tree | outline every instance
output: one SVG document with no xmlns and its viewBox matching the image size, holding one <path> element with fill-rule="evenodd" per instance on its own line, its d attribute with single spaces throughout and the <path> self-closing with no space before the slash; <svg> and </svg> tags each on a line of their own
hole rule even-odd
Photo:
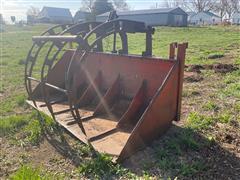
<svg viewBox="0 0 240 180">
<path fill-rule="evenodd" d="M 93 7 L 95 0 L 82 0 L 82 5 L 80 9 L 81 10 L 85 11 L 90 12 L 92 13 L 93 11 Z"/>
<path fill-rule="evenodd" d="M 164 3 L 164 7 L 171 8 L 175 7 L 179 7 L 183 5 L 182 4 L 181 0 L 165 0 Z"/>
<path fill-rule="evenodd" d="M 27 13 L 27 23 L 30 24 L 34 24 L 36 21 L 38 14 L 39 16 L 40 10 L 38 8 L 31 6 L 27 11 L 26 15 Z"/>
<path fill-rule="evenodd" d="M 162 6 L 158 3 L 155 3 L 155 5 L 150 6 L 150 9 L 154 9 L 159 8 Z"/>
<path fill-rule="evenodd" d="M 173 8 L 174 7 L 180 7 L 185 10 L 188 11 L 196 11 L 196 7 L 192 4 L 194 3 L 188 0 L 166 0 L 161 3 L 160 4 L 162 5 L 156 4 L 156 8 L 158 8 L 158 6 L 161 7 Z"/>
<path fill-rule="evenodd" d="M 95 0 L 94 5 L 93 3 L 93 8 L 92 12 L 94 15 L 98 15 L 103 13 L 108 12 L 114 9 L 112 3 L 107 0 Z"/>
<path fill-rule="evenodd" d="M 238 0 L 232 0 L 232 4 L 234 9 L 234 12 L 240 12 L 240 1 Z"/>
<path fill-rule="evenodd" d="M 0 15 L 0 24 L 4 24 L 5 23 L 3 17 L 1 13 Z"/>
<path fill-rule="evenodd" d="M 215 0 L 193 0 L 189 3 L 191 3 L 191 5 L 197 12 L 208 11 L 213 9 L 215 2 Z M 187 2 L 186 0 L 185 2 Z"/>
<path fill-rule="evenodd" d="M 238 12 L 240 9 L 240 4 L 239 0 L 226 0 L 226 13 L 228 16 L 228 18 L 231 18 L 234 12 Z"/>
<path fill-rule="evenodd" d="M 38 8 L 31 6 L 30 7 L 27 12 L 27 15 L 31 16 L 36 17 L 39 15 L 40 11 Z"/>
<path fill-rule="evenodd" d="M 11 20 L 14 24 L 16 20 L 16 17 L 15 16 L 11 16 Z"/>
<path fill-rule="evenodd" d="M 221 18 L 221 22 L 222 21 L 224 16 L 225 16 L 226 12 L 226 8 L 227 4 L 226 6 L 227 0 L 218 0 L 215 5 L 213 9 L 213 10 L 219 14 Z"/>
<path fill-rule="evenodd" d="M 130 9 L 126 1 L 127 0 L 113 0 L 114 9 L 119 10 L 129 10 Z"/>
</svg>

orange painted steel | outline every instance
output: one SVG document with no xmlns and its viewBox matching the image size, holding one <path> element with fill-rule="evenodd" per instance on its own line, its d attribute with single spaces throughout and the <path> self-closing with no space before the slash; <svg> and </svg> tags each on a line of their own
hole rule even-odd
<svg viewBox="0 0 240 180">
<path fill-rule="evenodd" d="M 25 79 L 26 89 L 29 95 L 27 102 L 39 111 L 41 111 L 50 116 L 78 139 L 94 148 L 98 152 L 110 154 L 119 162 L 127 158 L 137 151 L 152 143 L 156 139 L 166 132 L 174 120 L 179 122 L 181 113 L 181 102 L 183 83 L 184 63 L 188 43 L 179 44 L 175 42 L 170 44 L 169 49 L 169 59 L 163 59 L 152 56 L 152 36 L 154 29 L 140 22 L 124 20 L 113 20 L 105 23 L 92 22 L 84 23 L 71 26 L 64 26 L 62 33 L 51 33 L 55 28 L 51 29 L 41 36 L 33 37 L 34 44 L 33 47 L 37 44 L 38 48 L 37 54 L 32 54 L 32 47 L 28 55 L 25 71 Z M 137 33 L 146 33 L 146 48 L 142 56 L 128 55 L 128 38 L 127 33 Z M 33 68 L 38 57 L 38 53 L 44 44 L 48 41 L 52 43 L 45 58 L 41 72 L 41 80 L 38 80 L 31 76 Z M 112 53 L 107 53 L 103 51 L 103 47 L 102 40 L 110 35 L 114 36 Z M 65 45 L 76 41 L 77 45 L 76 49 L 66 49 L 59 59 L 57 57 Z M 116 38 L 117 32 L 120 36 L 122 49 L 116 49 Z M 33 89 L 31 81 L 38 81 L 37 86 Z M 56 47 L 57 49 L 52 58 L 50 58 L 51 53 Z M 93 34 L 96 36 L 94 41 L 90 42 Z"/>
<path fill-rule="evenodd" d="M 179 120 L 180 116 L 183 73 L 185 55 L 187 44 L 177 44 L 177 54 L 175 59 L 164 60 L 159 58 L 125 55 L 121 55 L 93 52 L 89 53 L 84 63 L 77 60 L 81 57 L 81 52 L 77 52 L 73 65 L 73 82 L 74 92 L 78 98 L 79 110 L 86 134 L 80 132 L 79 128 L 77 128 L 75 120 L 65 118 L 70 114 L 67 112 L 56 117 L 56 120 L 65 127 L 82 141 L 91 144 L 95 150 L 113 155 L 120 161 L 124 160 L 135 152 L 143 148 L 159 137 L 170 127 L 173 120 Z M 64 74 L 62 73 L 66 67 L 67 63 L 75 50 L 68 50 L 59 61 L 48 75 L 49 83 L 61 87 L 64 83 Z M 38 103 L 41 104 L 41 90 L 40 85 L 34 91 L 34 97 L 39 100 Z M 48 114 L 47 109 L 38 105 L 38 110 L 42 111 Z M 49 88 L 49 91 L 52 96 L 56 94 L 56 90 Z M 61 109 L 64 105 L 60 103 L 55 105 L 55 108 Z M 176 48 L 176 43 L 173 47 L 171 44 L 171 48 Z"/>
</svg>

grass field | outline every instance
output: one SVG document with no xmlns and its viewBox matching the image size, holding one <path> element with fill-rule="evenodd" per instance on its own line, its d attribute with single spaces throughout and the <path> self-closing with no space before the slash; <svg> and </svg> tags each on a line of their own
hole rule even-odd
<svg viewBox="0 0 240 180">
<path fill-rule="evenodd" d="M 49 25 L 36 25 L 23 27 L 5 26 L 5 32 L 1 33 L 0 46 L 1 69 L 0 90 L 0 168 L 0 179 L 29 179 L 30 175 L 34 179 L 54 179 L 91 178 L 104 179 L 108 178 L 143 179 L 157 179 L 162 178 L 177 179 L 213 179 L 238 179 L 240 175 L 240 60 L 240 27 L 235 26 L 229 27 L 199 27 L 177 28 L 167 27 L 157 28 L 153 38 L 153 53 L 157 56 L 167 57 L 170 42 L 189 42 L 189 47 L 187 51 L 186 70 L 192 72 L 192 65 L 210 65 L 218 63 L 231 64 L 235 69 L 226 73 L 217 72 L 213 69 L 203 68 L 198 73 L 194 71 L 192 76 L 185 78 L 183 94 L 182 119 L 179 123 L 174 123 L 171 129 L 151 146 L 133 156 L 121 165 L 113 164 L 107 155 L 95 155 L 90 148 L 73 139 L 46 116 L 44 120 L 48 127 L 43 130 L 36 112 L 26 105 L 26 93 L 24 87 L 24 61 L 31 45 L 31 37 L 47 29 Z M 129 37 L 130 53 L 139 54 L 144 50 L 144 35 L 134 34 Z M 54 143 L 47 138 L 45 133 L 46 129 Z M 219 55 L 221 58 L 210 59 L 209 57 Z"/>
</svg>

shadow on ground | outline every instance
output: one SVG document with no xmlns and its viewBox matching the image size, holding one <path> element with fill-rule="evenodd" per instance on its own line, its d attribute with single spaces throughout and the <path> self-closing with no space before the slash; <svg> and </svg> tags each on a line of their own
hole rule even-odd
<svg viewBox="0 0 240 180">
<path fill-rule="evenodd" d="M 76 143 L 71 143 L 73 142 L 77 142 L 73 140 L 76 139 L 73 135 L 58 125 L 56 123 L 53 127 L 49 128 L 45 123 L 42 117 L 40 115 L 41 126 L 44 138 L 48 141 L 47 142 L 53 146 L 55 150 L 63 156 L 71 160 L 72 164 L 77 167 L 82 163 L 84 158 L 87 156 L 93 156 L 94 152 L 87 146 L 81 143 L 82 142 Z M 72 138 L 73 141 L 70 142 L 69 137 Z"/>
<path fill-rule="evenodd" d="M 130 158 L 126 160 L 122 164 L 122 166 L 128 169 L 135 174 L 139 176 L 169 177 L 173 178 L 177 177 L 181 179 L 239 179 L 240 175 L 240 158 L 226 149 L 221 147 L 217 142 L 210 138 L 205 137 L 199 133 L 187 128 L 180 127 L 174 124 L 167 133 L 158 140 L 157 140 L 145 149 L 138 152 Z M 65 137 L 62 129 L 58 127 L 54 132 L 50 132 L 43 126 L 44 133 L 47 140 L 59 153 L 65 157 L 70 159 L 75 166 L 77 167 L 84 162 L 84 157 L 89 156 L 94 157 L 90 148 L 88 152 L 81 152 L 81 147 L 73 147 Z"/>
<path fill-rule="evenodd" d="M 124 162 L 125 167 L 127 167 L 140 175 L 144 172 L 153 176 L 174 177 L 178 177 L 189 179 L 189 178 L 204 179 L 210 178 L 211 179 L 239 179 L 240 175 L 240 158 L 234 154 L 223 148 L 216 142 L 213 139 L 205 137 L 199 133 L 187 128 L 183 128 L 176 125 L 173 125 L 167 133 L 162 137 L 144 150 L 136 154 L 129 159 Z"/>
</svg>

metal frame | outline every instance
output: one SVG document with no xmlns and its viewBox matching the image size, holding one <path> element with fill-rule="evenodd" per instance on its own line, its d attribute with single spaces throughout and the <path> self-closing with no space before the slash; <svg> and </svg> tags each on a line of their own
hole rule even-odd
<svg viewBox="0 0 240 180">
<path fill-rule="evenodd" d="M 130 122 L 132 123 L 131 129 L 128 133 L 128 139 L 124 139 L 124 145 L 118 146 L 117 149 L 118 162 L 128 157 L 137 150 L 141 148 L 146 144 L 151 142 L 165 131 L 170 125 L 172 121 L 180 119 L 181 99 L 185 54 L 188 43 L 180 44 L 174 43 L 170 45 L 170 50 L 168 62 L 158 58 L 152 58 L 152 35 L 155 29 L 140 22 L 118 19 L 116 20 L 110 20 L 104 23 L 88 22 L 75 25 L 68 27 L 56 35 L 51 30 L 41 36 L 37 36 L 33 37 L 34 43 L 28 55 L 25 71 L 25 83 L 28 94 L 36 109 L 41 110 L 42 105 L 38 107 L 33 95 L 31 81 L 36 80 L 31 75 L 40 49 L 48 42 L 52 43 L 48 49 L 41 70 L 41 80 L 38 80 L 38 89 L 37 93 L 41 92 L 45 108 L 52 118 L 65 127 L 79 139 L 100 151 L 95 145 L 94 142 L 98 141 L 103 142 L 101 139 L 119 132 L 124 129 L 126 124 Z M 99 126 L 104 125 L 104 120 L 100 120 L 100 116 L 108 111 L 116 102 L 119 96 L 120 100 L 124 94 L 129 97 L 130 104 L 126 106 L 127 109 L 120 115 L 116 125 L 111 127 L 111 129 L 97 130 L 94 134 L 91 129 L 95 127 L 96 119 Z M 146 50 L 142 53 L 142 57 L 128 55 L 128 33 L 146 33 Z M 55 112 L 53 105 L 50 99 L 56 91 L 64 94 L 65 99 L 69 108 L 62 110 L 60 106 L 60 111 Z M 84 103 L 89 102 L 97 93 L 100 98 L 92 111 L 86 116 L 81 117 L 79 111 L 84 114 L 85 110 L 81 109 Z M 112 54 L 104 53 L 94 53 L 103 51 L 103 40 L 113 34 L 113 47 Z M 78 46 L 72 51 L 70 50 L 62 56 L 60 61 L 55 64 L 53 63 L 57 61 L 59 54 L 67 44 L 74 42 Z M 69 114 L 66 112 L 71 112 L 72 117 L 67 123 L 64 119 L 59 121 L 60 116 L 56 118 L 56 115 L 64 114 L 62 118 Z M 117 37 L 118 33 L 121 39 L 122 49 L 117 51 L 116 47 Z M 85 67 L 90 70 L 89 76 L 85 70 L 79 74 L 79 67 Z M 125 94 L 122 80 L 131 81 L 134 83 L 127 83 Z M 110 155 L 113 151 L 103 143 L 102 147 L 109 150 Z M 55 73 L 60 75 L 60 81 L 53 77 Z M 36 45 L 38 48 L 35 55 L 32 54 L 33 50 Z M 74 129 L 76 123 L 79 126 L 78 130 Z M 84 89 L 78 94 L 77 93 L 79 88 Z M 161 76 L 156 77 L 161 69 Z M 89 127 L 88 121 L 94 125 Z M 175 56 L 175 51 L 177 47 L 177 56 Z M 108 80 L 102 83 L 103 79 Z M 149 67 L 148 71 L 144 68 Z M 127 65 L 131 63 L 131 67 Z M 103 90 L 100 86 L 104 86 Z M 98 60 L 98 55 L 101 56 Z M 119 56 L 117 54 L 124 54 Z"/>
<path fill-rule="evenodd" d="M 122 45 L 122 50 L 119 51 L 120 54 L 128 54 L 128 46 L 127 33 L 134 33 L 138 32 L 142 33 L 146 33 L 146 52 L 143 54 L 149 56 L 152 54 L 151 49 L 151 41 L 152 43 L 151 35 L 154 31 L 154 29 L 150 27 L 146 27 L 144 23 L 134 21 L 124 20 L 113 20 L 104 23 L 94 22 L 89 22 L 77 24 L 64 29 L 61 33 L 56 33 L 52 30 L 59 27 L 65 27 L 67 26 L 59 25 L 54 27 L 44 33 L 40 36 L 33 37 L 34 44 L 40 44 L 39 52 L 43 45 L 48 42 L 52 42 L 52 45 L 48 49 L 44 62 L 41 69 L 41 80 L 37 80 L 31 77 L 33 67 L 37 58 L 38 53 L 34 58 L 35 61 L 32 64 L 29 74 L 25 73 L 26 87 L 28 93 L 31 100 L 33 99 L 34 105 L 37 106 L 34 99 L 32 96 L 31 80 L 35 80 L 41 83 L 42 95 L 44 97 L 44 101 L 52 116 L 55 120 L 55 113 L 50 102 L 48 88 L 53 88 L 57 90 L 66 94 L 68 98 L 69 108 L 70 111 L 75 120 L 80 123 L 81 129 L 85 132 L 81 124 L 81 118 L 79 113 L 77 109 L 76 99 L 71 90 L 75 88 L 71 86 L 71 82 L 73 75 L 71 71 L 71 67 L 72 63 L 75 58 L 75 52 L 69 62 L 66 74 L 65 85 L 65 89 L 49 84 L 47 76 L 53 67 L 52 66 L 58 55 L 66 45 L 67 43 L 76 42 L 78 45 L 76 52 L 81 50 L 83 53 L 79 61 L 84 61 L 85 57 L 87 56 L 88 52 L 97 50 L 99 52 L 103 51 L 102 42 L 103 39 L 113 34 L 114 36 L 113 53 L 116 53 L 116 34 L 119 33 L 121 39 Z M 27 60 L 25 71 L 26 71 L 31 58 L 31 53 L 33 48 L 31 48 Z M 96 39 L 89 45 L 89 39 L 94 34 L 96 35 Z M 57 51 L 53 54 L 52 58 L 49 58 L 54 48 L 57 48 Z M 66 36 L 66 34 L 70 33 L 70 36 Z"/>
<path fill-rule="evenodd" d="M 33 97 L 32 99 L 32 85 L 31 81 L 35 81 L 39 83 L 40 83 L 40 80 L 38 80 L 32 77 L 32 74 L 33 68 L 36 63 L 39 53 L 44 45 L 46 43 L 37 42 L 33 42 L 33 44 L 27 56 L 25 64 L 25 77 L 24 83 L 25 81 L 25 87 L 29 97 L 33 102 L 35 106 L 37 106 L 35 101 Z M 60 27 L 64 30 L 70 25 L 68 24 L 65 25 L 57 25 L 48 29 L 48 30 L 42 33 L 41 36 L 52 35 L 56 35 L 60 33 L 54 31 Z M 35 53 L 34 55 L 33 52 L 35 48 L 38 48 Z"/>
<path fill-rule="evenodd" d="M 144 55 L 151 56 L 152 54 L 152 41 L 151 35 L 154 31 L 154 29 L 148 26 L 146 27 L 144 23 L 140 23 L 135 21 L 123 20 L 112 20 L 114 21 L 109 21 L 101 24 L 92 29 L 91 31 L 84 36 L 83 40 L 87 45 L 87 41 L 88 43 L 90 38 L 93 34 L 99 34 L 101 35 L 97 36 L 96 40 L 86 46 L 82 46 L 85 48 L 82 55 L 78 61 L 83 62 L 87 56 L 88 53 L 93 50 L 95 46 L 102 42 L 103 39 L 113 34 L 114 36 L 114 40 L 113 51 L 116 52 L 116 34 L 119 33 L 122 43 L 122 49 L 121 53 L 126 54 L 124 53 L 128 53 L 127 34 L 128 33 L 142 32 L 146 32 L 146 38 L 147 36 L 146 45 L 146 53 L 145 51 Z M 70 87 L 72 74 L 70 76 L 71 63 L 72 61 L 75 57 L 75 53 L 74 53 L 69 66 L 68 65 L 68 70 L 66 78 L 67 90 L 68 91 L 69 107 L 73 116 L 76 120 L 77 122 L 81 124 L 81 128 L 85 134 L 85 132 L 84 128 L 82 124 L 81 117 L 78 110 L 77 99 L 72 92 L 76 87 L 71 86 Z M 77 48 L 76 53 L 81 48 Z"/>
</svg>

